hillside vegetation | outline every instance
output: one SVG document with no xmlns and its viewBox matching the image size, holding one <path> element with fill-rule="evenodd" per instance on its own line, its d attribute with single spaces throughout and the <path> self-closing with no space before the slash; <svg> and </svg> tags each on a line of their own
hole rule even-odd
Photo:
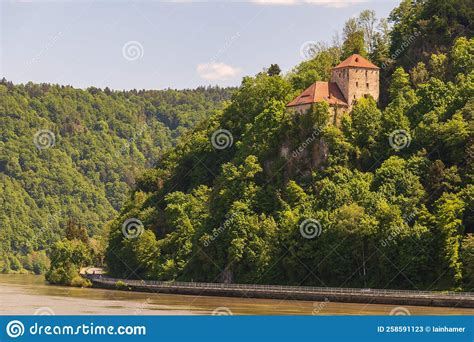
<svg viewBox="0 0 474 342">
<path fill-rule="evenodd" d="M 104 223 L 116 216 L 134 185 L 136 175 L 141 173 L 145 167 L 151 167 L 162 152 L 172 147 L 178 137 L 222 107 L 230 95 L 230 89 L 212 88 L 200 88 L 195 90 L 133 91 L 115 91 L 92 88 L 85 90 L 75 89 L 69 86 L 30 83 L 17 86 L 3 79 L 0 84 L 0 125 L 1 129 L 0 148 L 0 272 L 29 270 L 41 273 L 47 265 L 45 251 L 56 241 L 64 237 L 68 224 L 86 229 L 88 237 L 102 241 Z"/>
<path fill-rule="evenodd" d="M 181 138 L 175 149 L 160 157 L 155 167 L 144 172 L 137 180 L 137 187 L 110 227 L 109 243 L 105 258 L 111 275 L 126 278 L 199 281 L 425 289 L 472 289 L 474 285 L 474 238 L 466 233 L 474 231 L 473 141 L 474 41 L 468 28 L 472 21 L 472 9 L 467 1 L 405 1 L 391 13 L 392 30 L 385 21 L 378 21 L 370 10 L 345 24 L 341 46 L 321 44 L 313 48 L 312 56 L 283 77 L 272 68 L 253 77 L 245 77 L 228 106 L 211 117 L 208 124 Z M 306 115 L 289 115 L 284 105 L 315 80 L 328 80 L 330 68 L 352 53 L 359 53 L 382 66 L 384 107 L 380 109 L 372 98 L 361 99 L 338 128 L 328 124 L 328 106 L 322 102 Z M 416 40 L 426 42 L 421 52 L 405 47 L 396 57 L 389 54 L 399 47 L 407 32 L 415 32 Z"/>
<path fill-rule="evenodd" d="M 143 279 L 355 287 L 474 290 L 474 117 L 474 40 L 472 36 L 473 0 L 403 0 L 387 19 L 377 19 L 370 9 L 345 22 L 340 43 L 312 45 L 303 51 L 306 59 L 283 76 L 277 63 L 252 77 L 244 77 L 238 89 L 205 88 L 179 91 L 117 91 L 42 84 L 14 85 L 4 79 L 0 84 L 0 124 L 2 128 L 0 156 L 0 271 L 45 273 L 49 282 L 82 286 L 90 285 L 77 274 L 82 266 L 105 266 L 110 276 Z M 284 106 L 315 80 L 329 81 L 331 67 L 356 52 L 381 67 L 381 98 L 378 104 L 370 97 L 360 99 L 338 128 L 328 123 L 328 104 L 318 103 L 305 115 L 291 115 Z"/>
</svg>

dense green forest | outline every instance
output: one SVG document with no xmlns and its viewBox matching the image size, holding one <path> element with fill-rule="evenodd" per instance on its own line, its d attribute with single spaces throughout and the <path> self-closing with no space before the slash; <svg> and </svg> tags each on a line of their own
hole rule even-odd
<svg viewBox="0 0 474 342">
<path fill-rule="evenodd" d="M 55 241 L 65 237 L 68 225 L 84 229 L 98 249 L 104 245 L 104 227 L 106 222 L 115 217 L 134 185 L 136 175 L 155 163 L 157 156 L 174 145 L 178 137 L 197 124 L 224 107 L 224 103 L 230 98 L 231 89 L 213 88 L 199 88 L 194 90 L 132 91 L 115 91 L 92 88 L 81 90 L 66 86 L 39 84 L 14 85 L 4 79 L 0 83 L 0 178 L 0 271 L 6 272 L 33 271 L 37 273 L 44 272 L 48 262 L 45 252 Z"/>
<path fill-rule="evenodd" d="M 105 265 L 111 276 L 141 279 L 419 289 L 474 289 L 474 164 L 474 43 L 472 27 L 474 11 L 473 0 L 403 0 L 387 19 L 376 19 L 374 11 L 366 10 L 345 23 L 340 42 L 315 44 L 307 53 L 311 56 L 284 75 L 276 64 L 252 77 L 244 77 L 241 86 L 234 90 L 211 88 L 183 91 L 137 91 L 123 92 L 95 89 L 82 90 L 52 85 L 13 85 L 5 81 L 0 86 L 2 138 L 0 165 L 2 178 L 1 265 L 3 269 L 44 271 L 47 255 L 52 261 L 46 277 L 50 282 L 83 286 L 88 284 L 77 275 L 80 266 Z M 353 53 L 359 53 L 381 67 L 381 98 L 378 104 L 371 98 L 360 99 L 338 128 L 328 123 L 329 109 L 326 103 L 318 103 L 305 115 L 291 115 L 284 106 L 315 80 L 329 80 L 331 68 Z M 52 148 L 50 134 L 35 142 L 39 130 L 49 130 L 55 135 Z"/>
<path fill-rule="evenodd" d="M 110 228 L 110 237 L 105 258 L 110 275 L 127 278 L 248 283 L 292 284 L 330 286 L 429 289 L 472 289 L 474 285 L 474 238 L 468 234 L 474 230 L 473 140 L 474 42 L 470 26 L 473 20 L 473 1 L 405 1 L 391 12 L 389 20 L 378 20 L 371 10 L 347 21 L 340 44 L 318 44 L 312 48 L 312 57 L 283 76 L 275 65 L 253 77 L 245 77 L 228 106 L 211 117 L 206 125 L 194 130 L 193 135 L 182 137 L 176 147 L 159 158 L 157 164 L 138 177 L 135 190 Z M 380 105 L 370 98 L 360 99 L 338 128 L 328 123 L 328 106 L 321 102 L 305 115 L 290 115 L 284 105 L 315 80 L 328 80 L 330 68 L 353 53 L 359 53 L 381 66 L 382 98 Z"/>
</svg>

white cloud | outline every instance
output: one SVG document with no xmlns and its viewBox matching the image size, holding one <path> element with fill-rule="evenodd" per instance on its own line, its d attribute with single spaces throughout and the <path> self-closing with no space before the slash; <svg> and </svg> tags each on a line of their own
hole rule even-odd
<svg viewBox="0 0 474 342">
<path fill-rule="evenodd" d="M 294 5 L 309 4 L 320 5 L 328 7 L 334 7 L 339 8 L 348 6 L 360 3 L 369 2 L 371 0 L 251 0 L 251 2 L 262 5 Z"/>
<path fill-rule="evenodd" d="M 239 75 L 242 70 L 239 68 L 233 67 L 224 63 L 210 62 L 212 63 L 208 63 L 198 64 L 196 70 L 200 77 L 206 80 L 224 80 L 233 78 Z"/>
</svg>

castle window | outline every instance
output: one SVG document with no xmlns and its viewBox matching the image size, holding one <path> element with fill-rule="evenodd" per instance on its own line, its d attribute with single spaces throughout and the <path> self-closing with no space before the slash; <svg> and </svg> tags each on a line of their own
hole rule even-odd
<svg viewBox="0 0 474 342">
<path fill-rule="evenodd" d="M 353 98 L 356 99 L 356 95 L 354 95 Z"/>
<path fill-rule="evenodd" d="M 369 83 L 366 83 L 366 86 L 368 90 L 369 88 Z"/>
<path fill-rule="evenodd" d="M 366 79 L 368 76 L 368 71 L 366 69 L 365 75 L 366 73 Z"/>
<path fill-rule="evenodd" d="M 358 87 L 358 82 L 356 82 L 356 87 Z"/>
</svg>

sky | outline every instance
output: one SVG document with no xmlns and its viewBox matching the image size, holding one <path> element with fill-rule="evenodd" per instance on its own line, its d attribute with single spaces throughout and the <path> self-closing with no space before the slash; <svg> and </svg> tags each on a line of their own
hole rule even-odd
<svg viewBox="0 0 474 342">
<path fill-rule="evenodd" d="M 304 49 L 308 42 L 331 42 L 335 34 L 341 32 L 345 21 L 365 9 L 375 9 L 378 18 L 387 17 L 391 10 L 398 5 L 399 0 L 280 0 L 210 1 L 172 0 L 166 1 L 116 1 L 108 0 L 90 1 L 0 0 L 1 21 L 0 26 L 0 76 L 15 83 L 42 82 L 70 85 L 80 88 L 94 87 L 117 89 L 161 89 L 170 88 L 181 89 L 207 85 L 238 86 L 243 76 L 256 74 L 274 62 L 286 72 L 305 59 Z"/>
</svg>

